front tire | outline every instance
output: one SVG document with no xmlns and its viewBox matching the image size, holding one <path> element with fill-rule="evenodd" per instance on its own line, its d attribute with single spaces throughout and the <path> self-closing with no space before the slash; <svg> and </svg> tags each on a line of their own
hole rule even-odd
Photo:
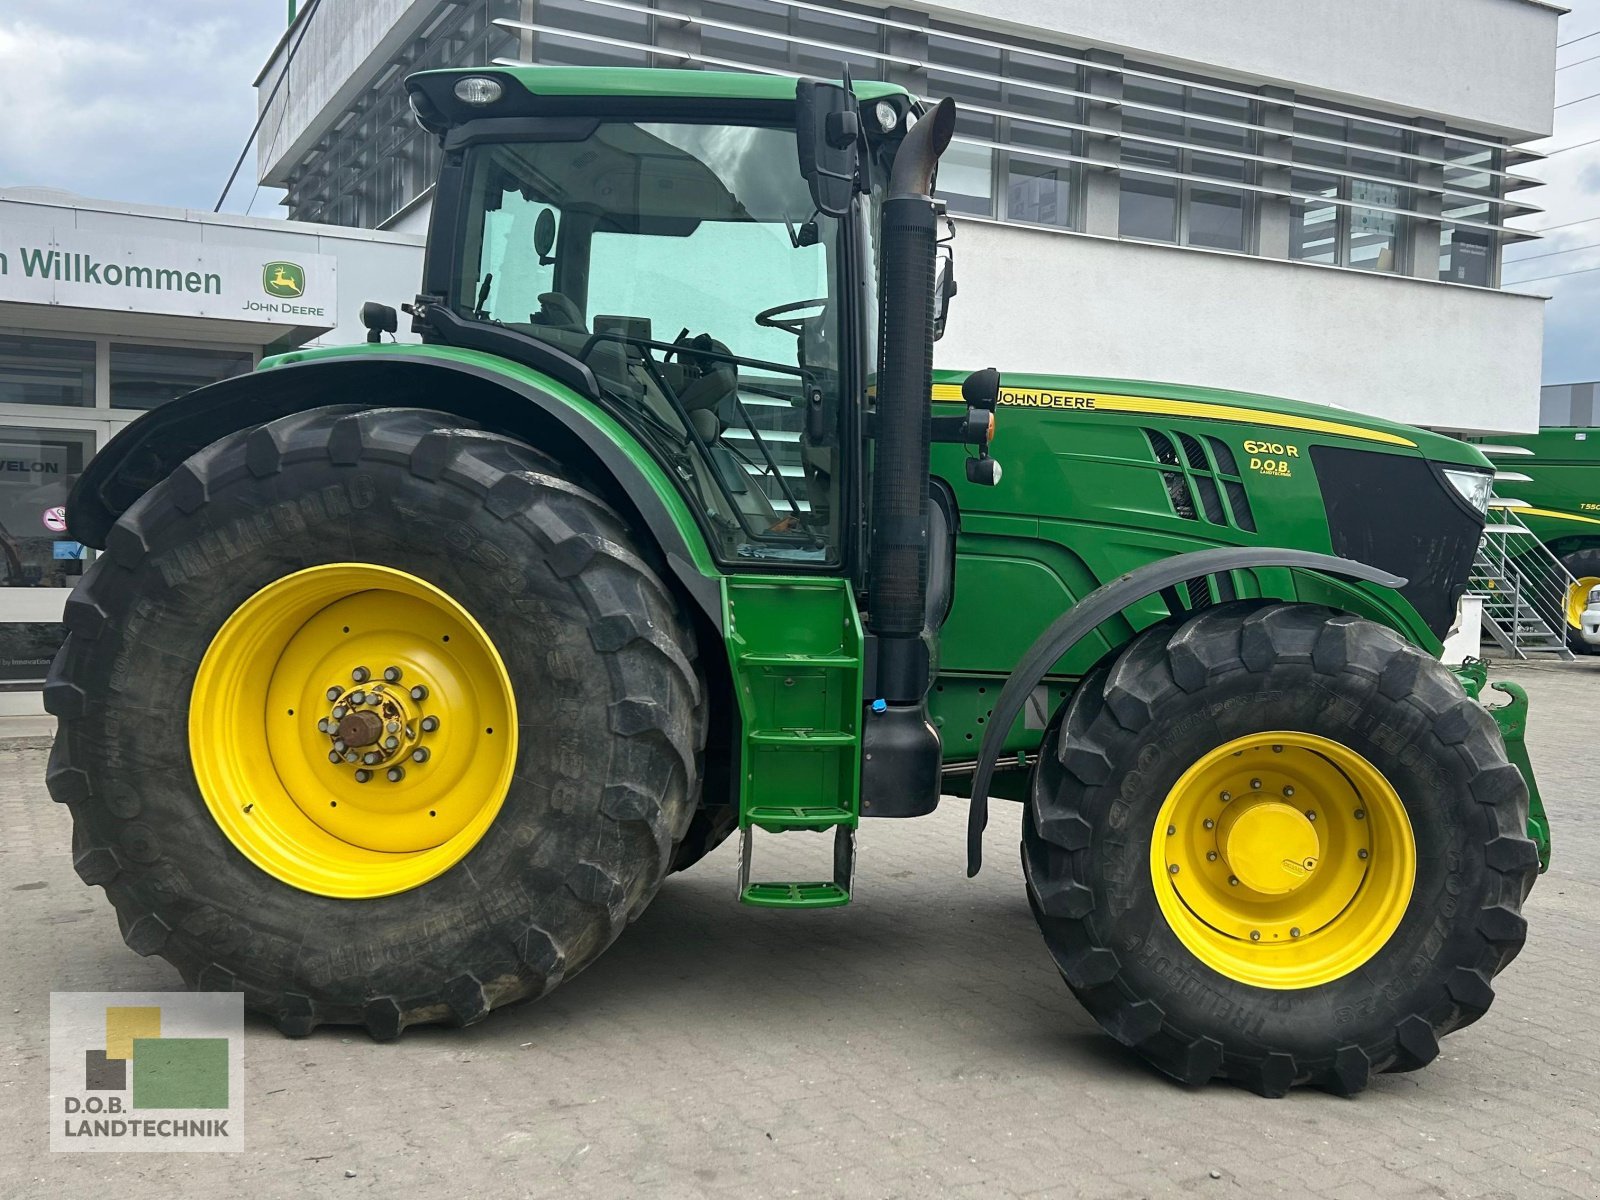
<svg viewBox="0 0 1600 1200">
<path fill-rule="evenodd" d="M 1590 643 L 1581 636 L 1579 616 L 1586 609 L 1588 593 L 1595 587 L 1600 585 L 1600 547 L 1591 547 L 1570 553 L 1562 557 L 1562 564 L 1577 582 L 1567 598 L 1567 606 L 1565 631 L 1567 644 L 1574 654 L 1595 655 L 1600 654 L 1600 647 Z"/>
<path fill-rule="evenodd" d="M 1146 631 L 1112 663 L 1086 677 L 1045 738 L 1024 817 L 1023 859 L 1030 900 L 1052 956 L 1079 1000 L 1111 1035 L 1184 1084 L 1227 1078 L 1270 1097 L 1307 1083 L 1346 1095 L 1360 1091 L 1375 1072 L 1420 1068 L 1438 1053 L 1438 1038 L 1483 1016 L 1493 997 L 1490 981 L 1521 949 L 1526 929 L 1519 910 L 1538 868 L 1526 831 L 1527 791 L 1490 718 L 1438 663 L 1372 622 L 1308 605 L 1222 605 L 1187 621 Z"/>
<path fill-rule="evenodd" d="M 61 721 L 47 777 L 53 798 L 72 807 L 74 863 L 85 882 L 104 886 L 131 948 L 168 959 L 192 988 L 244 991 L 247 1005 L 298 1036 L 323 1023 L 361 1024 L 380 1039 L 422 1022 L 472 1023 L 499 1005 L 543 994 L 593 961 L 654 896 L 694 810 L 705 724 L 692 630 L 618 515 L 551 460 L 513 440 L 460 427 L 453 417 L 416 409 L 324 409 L 286 417 L 204 448 L 128 510 L 66 606 L 69 636 L 52 669 L 45 704 Z"/>
</svg>

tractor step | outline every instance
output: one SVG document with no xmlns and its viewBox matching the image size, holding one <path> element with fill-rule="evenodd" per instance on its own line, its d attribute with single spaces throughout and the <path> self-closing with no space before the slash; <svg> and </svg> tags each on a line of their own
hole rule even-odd
<svg viewBox="0 0 1600 1200">
<path fill-rule="evenodd" d="M 759 907 L 807 909 L 842 906 L 850 902 L 854 875 L 856 832 L 852 825 L 836 823 L 833 851 L 833 880 L 825 882 L 751 881 L 754 826 L 747 826 L 741 831 L 738 898 L 741 903 Z"/>
</svg>

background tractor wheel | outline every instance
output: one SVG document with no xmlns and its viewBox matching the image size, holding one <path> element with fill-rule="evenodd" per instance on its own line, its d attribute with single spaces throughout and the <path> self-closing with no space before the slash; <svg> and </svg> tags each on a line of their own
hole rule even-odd
<svg viewBox="0 0 1600 1200">
<path fill-rule="evenodd" d="M 542 994 L 592 961 L 655 894 L 694 808 L 705 721 L 691 629 L 618 515 L 542 455 L 503 437 L 457 428 L 449 415 L 406 409 L 322 409 L 281 419 L 204 448 L 127 512 L 66 606 L 69 636 L 52 669 L 45 700 L 61 722 L 47 777 L 53 796 L 73 809 L 75 866 L 87 883 L 104 885 L 131 948 L 169 959 L 193 988 L 245 991 L 247 1004 L 297 1036 L 322 1023 L 362 1023 L 377 1038 L 395 1037 L 410 1023 L 478 1021 L 497 1005 Z"/>
<path fill-rule="evenodd" d="M 1227 1078 L 1272 1097 L 1305 1082 L 1347 1095 L 1363 1089 L 1373 1072 L 1419 1068 L 1437 1055 L 1439 1037 L 1482 1016 L 1493 999 L 1490 981 L 1521 949 L 1526 928 L 1519 908 L 1538 871 L 1534 847 L 1525 834 L 1528 791 L 1507 759 L 1493 721 L 1439 664 L 1379 625 L 1311 605 L 1231 604 L 1144 633 L 1109 666 L 1088 675 L 1047 734 L 1026 807 L 1022 849 L 1029 896 L 1051 954 L 1079 999 L 1109 1033 L 1181 1083 Z"/>
<path fill-rule="evenodd" d="M 1576 551 L 1562 557 L 1562 563 L 1577 582 L 1567 597 L 1567 615 L 1566 638 L 1568 646 L 1574 653 L 1588 655 L 1600 654 L 1600 648 L 1584 640 L 1579 631 L 1580 616 L 1587 607 L 1587 598 L 1591 590 L 1600 584 L 1600 546 Z"/>
</svg>

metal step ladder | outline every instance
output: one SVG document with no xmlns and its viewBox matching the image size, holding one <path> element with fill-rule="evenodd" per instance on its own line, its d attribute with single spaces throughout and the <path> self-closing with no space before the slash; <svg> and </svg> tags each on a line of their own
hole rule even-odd
<svg viewBox="0 0 1600 1200">
<path fill-rule="evenodd" d="M 818 908 L 847 904 L 851 898 L 859 810 L 863 632 L 847 580 L 744 576 L 725 583 L 725 621 L 743 727 L 739 815 L 740 836 L 739 901 L 763 907 Z M 834 831 L 832 878 L 824 881 L 751 881 L 755 832 L 829 831 Z"/>
<path fill-rule="evenodd" d="M 1516 514 L 1527 503 L 1496 494 L 1490 498 L 1489 519 L 1473 565 L 1468 591 L 1483 598 L 1483 628 L 1505 652 L 1523 660 L 1536 656 L 1572 660 L 1575 656 L 1567 645 L 1567 596 L 1575 582 L 1562 564 L 1526 526 Z M 1493 459 L 1530 453 L 1521 447 L 1481 445 L 1477 447 Z M 1527 475 L 1504 470 L 1496 472 L 1496 485 L 1527 481 Z"/>
</svg>

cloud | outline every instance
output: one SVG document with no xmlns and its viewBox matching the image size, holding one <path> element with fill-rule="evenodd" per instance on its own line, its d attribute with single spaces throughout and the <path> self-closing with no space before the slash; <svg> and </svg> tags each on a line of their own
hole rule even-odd
<svg viewBox="0 0 1600 1200">
<path fill-rule="evenodd" d="M 255 119 L 253 80 L 282 30 L 284 6 L 265 0 L 220 4 L 212 0 L 163 0 L 159 4 L 133 5 L 96 0 L 65 5 L 49 0 L 7 0 L 0 37 L 0 186 L 34 184 L 123 201 L 210 208 Z M 242 211 L 254 190 L 252 157 L 226 207 Z"/>
</svg>

